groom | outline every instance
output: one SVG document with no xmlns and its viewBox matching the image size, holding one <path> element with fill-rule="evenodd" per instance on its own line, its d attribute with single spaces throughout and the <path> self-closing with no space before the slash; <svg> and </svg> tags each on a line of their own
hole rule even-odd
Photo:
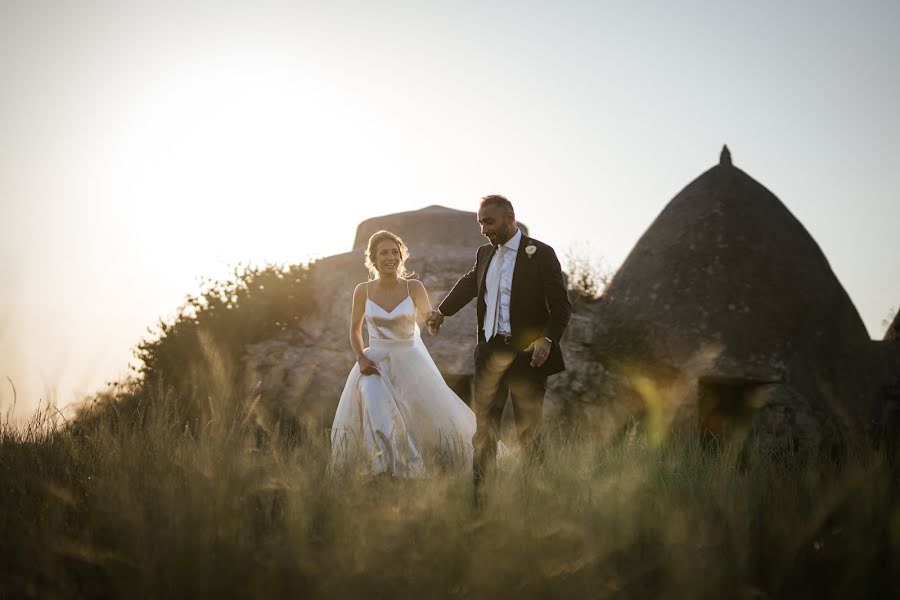
<svg viewBox="0 0 900 600">
<path fill-rule="evenodd" d="M 477 337 L 473 408 L 476 415 L 476 432 L 473 438 L 473 471 L 476 499 L 480 498 L 485 477 L 495 465 L 500 422 L 507 396 L 511 394 L 519 440 L 528 456 L 536 450 L 542 419 L 547 377 L 565 369 L 559 342 L 570 317 L 571 307 L 559 262 L 553 249 L 546 244 L 523 235 L 517 226 L 513 206 L 505 196 L 491 195 L 482 198 L 478 214 L 481 232 L 491 243 L 477 249 L 475 267 L 460 279 L 428 320 L 429 328 L 436 334 L 446 316 L 451 316 L 477 297 Z"/>
</svg>

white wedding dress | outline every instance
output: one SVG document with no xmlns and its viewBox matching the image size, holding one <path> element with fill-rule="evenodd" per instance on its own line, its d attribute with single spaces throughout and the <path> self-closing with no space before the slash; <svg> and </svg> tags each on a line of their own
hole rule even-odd
<svg viewBox="0 0 900 600">
<path fill-rule="evenodd" d="M 472 438 L 476 427 L 475 414 L 446 384 L 423 342 L 416 321 L 416 307 L 409 295 L 392 310 L 387 311 L 367 297 L 365 308 L 365 320 L 369 335 L 369 345 L 364 354 L 377 365 L 380 375 L 361 375 L 358 363 L 352 368 L 342 393 L 331 430 L 333 469 L 351 468 L 363 474 L 391 473 L 395 477 L 424 477 L 426 473 L 424 457 L 431 452 L 454 452 L 470 461 L 472 453 Z"/>
</svg>

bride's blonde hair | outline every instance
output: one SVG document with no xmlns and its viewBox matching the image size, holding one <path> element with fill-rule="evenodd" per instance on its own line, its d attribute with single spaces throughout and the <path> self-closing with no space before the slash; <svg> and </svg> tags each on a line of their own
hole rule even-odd
<svg viewBox="0 0 900 600">
<path fill-rule="evenodd" d="M 397 277 L 404 278 L 411 276 L 412 272 L 406 270 L 405 266 L 405 262 L 409 255 L 408 249 L 400 237 L 390 231 L 384 230 L 380 230 L 373 234 L 369 239 L 365 255 L 365 265 L 369 272 L 370 279 L 374 279 L 378 276 L 378 271 L 376 267 L 376 261 L 375 252 L 379 243 L 385 240 L 390 240 L 396 243 L 400 251 L 400 261 L 397 270 Z"/>
</svg>

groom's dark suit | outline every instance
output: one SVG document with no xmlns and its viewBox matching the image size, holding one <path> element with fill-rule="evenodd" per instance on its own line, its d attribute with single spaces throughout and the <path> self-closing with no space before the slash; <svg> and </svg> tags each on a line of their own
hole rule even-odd
<svg viewBox="0 0 900 600">
<path fill-rule="evenodd" d="M 516 256 L 509 299 L 509 323 L 511 330 L 508 338 L 496 336 L 490 341 L 484 337 L 486 273 L 496 250 L 495 246 L 488 244 L 477 249 L 475 266 L 460 279 L 439 306 L 439 312 L 450 317 L 477 297 L 477 344 L 475 354 L 475 392 L 473 406 L 477 420 L 477 431 L 473 439 L 475 480 L 478 485 L 485 470 L 494 465 L 500 420 L 507 397 L 511 393 L 520 441 L 528 447 L 536 440 L 542 419 L 543 403 L 547 377 L 565 369 L 560 342 L 570 317 L 571 307 L 559 262 L 554 251 L 549 245 L 523 235 Z M 532 343 L 543 336 L 552 341 L 549 356 L 541 367 L 531 367 L 532 354 L 524 350 Z M 529 257 L 529 246 L 534 250 Z"/>
</svg>

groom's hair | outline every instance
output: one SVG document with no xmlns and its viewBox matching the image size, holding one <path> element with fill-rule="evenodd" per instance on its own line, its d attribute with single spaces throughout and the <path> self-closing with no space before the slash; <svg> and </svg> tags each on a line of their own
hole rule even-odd
<svg viewBox="0 0 900 600">
<path fill-rule="evenodd" d="M 503 208 L 511 214 L 514 214 L 514 210 L 512 204 L 505 196 L 499 195 L 489 195 L 482 198 L 480 203 L 480 207 L 489 206 L 495 206 Z"/>
</svg>

